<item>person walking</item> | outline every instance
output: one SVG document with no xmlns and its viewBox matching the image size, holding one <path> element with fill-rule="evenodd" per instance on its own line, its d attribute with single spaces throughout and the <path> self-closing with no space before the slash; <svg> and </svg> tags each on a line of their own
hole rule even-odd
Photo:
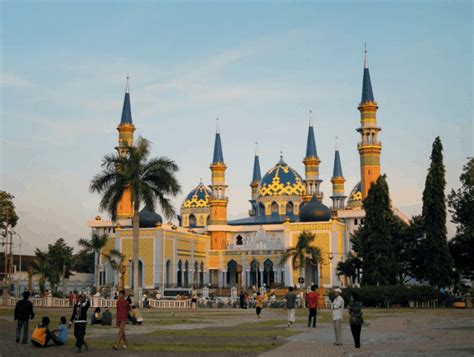
<svg viewBox="0 0 474 357">
<path fill-rule="evenodd" d="M 294 327 L 295 321 L 295 317 L 296 301 L 297 297 L 295 293 L 293 291 L 294 289 L 291 285 L 288 289 L 288 293 L 285 296 L 287 312 L 288 312 L 288 327 Z"/>
<path fill-rule="evenodd" d="M 84 295 L 80 294 L 77 299 L 73 307 L 72 315 L 69 322 L 70 327 L 74 322 L 74 335 L 76 339 L 75 347 L 77 347 L 77 351 L 79 354 L 82 350 L 82 346 L 84 346 L 87 352 L 88 346 L 85 340 L 86 327 L 87 323 L 87 311 L 90 306 L 90 301 L 86 299 Z"/>
<path fill-rule="evenodd" d="M 344 299 L 340 296 L 342 292 L 341 289 L 338 288 L 334 290 L 336 296 L 331 305 L 332 311 L 332 317 L 335 334 L 336 340 L 334 344 L 338 346 L 342 345 L 342 325 L 344 305 Z"/>
<path fill-rule="evenodd" d="M 14 314 L 14 318 L 17 322 L 16 331 L 16 342 L 19 343 L 21 335 L 22 329 L 23 331 L 22 340 L 22 344 L 26 344 L 28 337 L 28 330 L 29 320 L 34 318 L 33 304 L 29 301 L 30 293 L 29 291 L 23 291 L 23 299 L 17 302 L 15 307 Z"/>
<path fill-rule="evenodd" d="M 130 309 L 130 304 L 126 298 L 125 300 L 125 291 L 121 290 L 118 297 L 117 304 L 117 310 L 116 315 L 117 325 L 119 329 L 118 335 L 116 343 L 113 347 L 114 350 L 118 350 L 121 343 L 123 342 L 123 348 L 126 349 L 127 347 L 127 342 L 125 332 L 125 325 L 127 322 Z"/>
<path fill-rule="evenodd" d="M 349 306 L 350 322 L 350 328 L 353 336 L 355 348 L 360 348 L 360 340 L 362 324 L 364 323 L 363 318 L 362 307 L 362 303 L 359 298 L 358 292 L 352 292 L 351 297 L 351 301 Z"/>
<path fill-rule="evenodd" d="M 257 292 L 256 298 L 255 299 L 256 313 L 258 318 L 260 318 L 261 313 L 263 305 L 263 299 L 260 293 L 261 292 Z"/>
<path fill-rule="evenodd" d="M 311 287 L 311 291 L 307 293 L 305 299 L 309 314 L 308 317 L 308 327 L 311 327 L 311 322 L 314 329 L 316 326 L 317 310 L 319 299 L 319 295 L 316 291 L 317 286 L 313 285 Z"/>
</svg>

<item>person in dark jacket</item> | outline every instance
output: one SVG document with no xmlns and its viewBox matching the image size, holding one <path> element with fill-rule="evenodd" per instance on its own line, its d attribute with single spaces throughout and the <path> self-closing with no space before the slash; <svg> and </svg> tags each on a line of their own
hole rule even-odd
<svg viewBox="0 0 474 357">
<path fill-rule="evenodd" d="M 360 348 L 360 338 L 362 325 L 363 323 L 362 304 L 357 293 L 352 291 L 351 300 L 349 305 L 350 321 L 350 328 L 353 336 L 354 342 L 356 348 Z"/>
<path fill-rule="evenodd" d="M 22 344 L 27 344 L 28 334 L 28 328 L 29 320 L 34 318 L 33 304 L 29 301 L 30 293 L 28 290 L 23 293 L 23 300 L 17 301 L 14 312 L 14 318 L 17 322 L 16 333 L 16 342 L 19 343 L 21 334 L 23 328 Z"/>
<path fill-rule="evenodd" d="M 71 318 L 69 322 L 70 326 L 74 322 L 74 334 L 76 341 L 77 352 L 81 352 L 83 344 L 87 352 L 88 346 L 84 339 L 85 337 L 87 321 L 87 311 L 90 306 L 90 301 L 86 300 L 84 295 L 80 295 L 74 306 Z"/>
</svg>

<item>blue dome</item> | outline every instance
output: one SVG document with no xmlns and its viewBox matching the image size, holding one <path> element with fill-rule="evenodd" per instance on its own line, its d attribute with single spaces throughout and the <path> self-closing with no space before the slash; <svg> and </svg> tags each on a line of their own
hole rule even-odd
<svg viewBox="0 0 474 357">
<path fill-rule="evenodd" d="M 183 208 L 208 207 L 209 205 L 209 199 L 211 195 L 211 190 L 207 187 L 201 182 L 198 186 L 193 189 L 187 196 L 182 205 Z"/>
<path fill-rule="evenodd" d="M 291 195 L 303 195 L 305 191 L 303 180 L 299 174 L 281 159 L 277 164 L 265 174 L 260 183 L 258 191 L 260 197 L 268 196 Z"/>
<path fill-rule="evenodd" d="M 351 192 L 348 199 L 347 206 L 349 208 L 358 208 L 362 206 L 362 199 L 361 186 L 361 182 L 358 182 L 354 187 Z"/>
<path fill-rule="evenodd" d="M 150 211 L 147 207 L 144 207 L 139 213 L 139 227 L 142 228 L 150 228 L 154 227 L 158 224 L 162 224 L 163 221 L 161 216 L 155 212 Z"/>
<path fill-rule="evenodd" d="M 303 206 L 300 210 L 299 216 L 301 222 L 309 222 L 326 221 L 330 220 L 331 216 L 331 212 L 329 208 L 322 203 L 317 199 L 316 195 L 313 195 L 312 199 Z"/>
</svg>

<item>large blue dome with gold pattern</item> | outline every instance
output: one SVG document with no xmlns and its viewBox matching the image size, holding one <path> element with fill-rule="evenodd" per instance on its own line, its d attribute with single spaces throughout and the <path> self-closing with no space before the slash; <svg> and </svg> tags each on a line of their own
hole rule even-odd
<svg viewBox="0 0 474 357">
<path fill-rule="evenodd" d="M 266 173 L 260 182 L 258 193 L 260 197 L 286 195 L 303 195 L 305 191 L 304 183 L 300 175 L 281 158 L 279 162 L 271 169 Z"/>
<path fill-rule="evenodd" d="M 201 182 L 198 186 L 193 189 L 187 196 L 183 203 L 182 208 L 196 208 L 208 207 L 209 203 L 209 199 L 211 195 L 211 190 L 207 187 Z"/>
<path fill-rule="evenodd" d="M 347 203 L 347 207 L 350 208 L 361 208 L 362 204 L 361 182 L 358 182 L 354 187 L 351 192 L 348 199 Z"/>
</svg>

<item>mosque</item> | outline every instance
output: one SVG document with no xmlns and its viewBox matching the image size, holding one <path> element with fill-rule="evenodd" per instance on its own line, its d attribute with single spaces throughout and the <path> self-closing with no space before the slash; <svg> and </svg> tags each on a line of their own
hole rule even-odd
<svg viewBox="0 0 474 357">
<path fill-rule="evenodd" d="M 381 129 L 377 124 L 376 116 L 378 105 L 374 98 L 369 71 L 366 51 L 364 65 L 361 102 L 358 107 L 360 114 L 360 126 L 357 130 L 361 139 L 357 146 L 360 157 L 360 181 L 346 197 L 341 159 L 337 146 L 335 152 L 332 178 L 332 207 L 322 204 L 323 194 L 320 190 L 321 179 L 319 175 L 320 160 L 318 156 L 313 124 L 309 124 L 305 154 L 302 161 L 305 167 L 304 178 L 282 158 L 261 177 L 259 154 L 255 154 L 250 186 L 250 208 L 248 217 L 229 221 L 227 215 L 226 178 L 227 165 L 223 153 L 223 141 L 218 129 L 215 135 L 213 158 L 210 166 L 211 176 L 210 186 L 201 182 L 188 193 L 180 209 L 179 225 L 163 222 L 161 216 L 144 208 L 140 211 L 139 266 L 139 287 L 146 289 L 169 289 L 210 286 L 224 288 L 261 286 L 280 287 L 298 284 L 305 286 L 315 284 L 325 288 L 345 285 L 346 281 L 337 275 L 337 265 L 351 251 L 350 236 L 363 221 L 365 214 L 362 208 L 362 201 L 367 195 L 370 185 L 380 176 L 380 158 L 382 145 L 378 137 Z M 89 222 L 89 227 L 100 233 L 108 233 L 110 238 L 104 250 L 117 249 L 127 258 L 123 263 L 124 284 L 126 289 L 133 284 L 132 239 L 131 219 L 133 212 L 130 195 L 125 193 L 119 205 L 117 212 L 118 221 L 114 222 L 97 217 Z M 281 264 L 282 254 L 297 243 L 298 237 L 304 231 L 315 235 L 314 245 L 321 249 L 322 261 L 316 266 L 309 264 L 294 271 L 289 261 Z M 132 145 L 135 127 L 132 121 L 130 96 L 127 85 L 124 101 L 121 121 L 118 127 L 119 136 L 117 149 L 120 154 L 126 154 L 127 145 Z M 120 275 L 100 255 L 100 284 L 119 285 Z M 395 214 L 406 221 L 407 217 L 394 208 Z"/>
</svg>

